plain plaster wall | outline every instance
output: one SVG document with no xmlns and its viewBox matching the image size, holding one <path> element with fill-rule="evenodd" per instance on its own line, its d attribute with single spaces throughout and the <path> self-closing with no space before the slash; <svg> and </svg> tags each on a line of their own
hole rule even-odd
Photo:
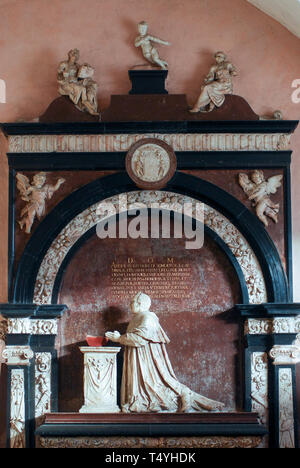
<svg viewBox="0 0 300 468">
<path fill-rule="evenodd" d="M 0 78 L 6 82 L 6 104 L 0 102 L 0 122 L 12 122 L 33 119 L 43 113 L 52 100 L 57 97 L 56 71 L 58 63 L 65 58 L 69 49 L 76 47 L 80 49 L 81 55 L 80 62 L 88 62 L 96 68 L 95 78 L 99 84 L 99 100 L 102 109 L 108 106 L 111 94 L 127 93 L 130 88 L 127 71 L 131 67 L 144 61 L 139 51 L 134 48 L 133 41 L 136 35 L 136 24 L 142 20 L 147 20 L 150 26 L 150 32 L 172 42 L 172 47 L 160 47 L 161 56 L 169 62 L 168 89 L 170 93 L 186 93 L 191 105 L 197 96 L 203 79 L 212 63 L 212 54 L 220 49 L 225 51 L 239 70 L 239 76 L 235 80 L 234 92 L 244 97 L 258 114 L 267 114 L 281 108 L 285 119 L 300 119 L 300 105 L 292 102 L 292 82 L 300 77 L 299 39 L 275 21 L 244 0 L 84 0 L 0 0 Z M 298 216 L 300 200 L 300 127 L 292 139 L 293 153 L 292 179 L 295 300 L 300 302 L 300 220 Z M 7 299 L 7 203 L 8 173 L 5 152 L 5 142 L 1 137 L 0 181 L 0 301 L 4 303 Z"/>
</svg>

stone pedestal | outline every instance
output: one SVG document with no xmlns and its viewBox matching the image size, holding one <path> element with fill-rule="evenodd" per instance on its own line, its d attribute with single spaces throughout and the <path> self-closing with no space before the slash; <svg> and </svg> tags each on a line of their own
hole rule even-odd
<svg viewBox="0 0 300 468">
<path fill-rule="evenodd" d="M 129 94 L 168 94 L 168 92 L 165 88 L 165 81 L 168 74 L 168 70 L 148 70 L 143 69 L 141 70 L 129 70 L 129 77 L 132 83 L 132 88 L 129 92 Z"/>
<path fill-rule="evenodd" d="M 117 404 L 117 389 L 116 356 L 121 348 L 117 347 L 80 347 L 80 351 L 84 354 L 84 405 L 80 410 L 81 413 L 112 413 L 119 412 L 120 410 Z"/>
</svg>

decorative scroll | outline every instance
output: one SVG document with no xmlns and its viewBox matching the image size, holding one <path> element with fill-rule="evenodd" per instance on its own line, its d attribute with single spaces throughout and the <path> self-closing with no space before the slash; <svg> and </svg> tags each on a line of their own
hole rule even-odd
<svg viewBox="0 0 300 468">
<path fill-rule="evenodd" d="M 275 318 L 249 319 L 245 323 L 245 334 L 256 335 L 276 334 L 293 333 L 300 333 L 300 317 L 273 317 Z"/>
<path fill-rule="evenodd" d="M 136 191 L 109 198 L 88 208 L 77 216 L 64 228 L 48 250 L 40 267 L 37 277 L 34 294 L 34 303 L 39 304 L 50 304 L 56 275 L 65 257 L 76 241 L 90 229 L 113 214 L 123 212 L 141 203 L 149 208 L 154 203 L 159 203 L 161 208 L 178 212 L 178 207 L 182 207 L 189 202 L 193 208 L 190 215 L 196 219 L 200 218 L 197 209 L 197 201 L 189 197 L 174 193 L 159 191 Z M 256 304 L 267 302 L 266 288 L 262 272 L 258 261 L 252 249 L 246 240 L 233 224 L 227 218 L 211 207 L 204 205 L 204 224 L 218 234 L 231 250 L 236 258 L 243 272 L 249 293 L 250 303 Z M 109 213 L 106 209 L 98 209 L 102 206 L 112 206 L 113 212 Z"/>
<path fill-rule="evenodd" d="M 25 399 L 24 376 L 24 371 L 19 369 L 13 369 L 11 372 L 11 391 L 10 414 L 10 448 L 25 448 L 26 444 L 25 437 Z"/>
<path fill-rule="evenodd" d="M 40 319 L 18 318 L 13 319 L 8 319 L 7 324 L 7 334 L 20 334 L 43 335 L 57 335 L 57 320 L 53 319 Z"/>
<path fill-rule="evenodd" d="M 155 448 L 159 449 L 164 448 L 247 448 L 257 448 L 261 442 L 262 438 L 258 436 L 220 437 L 213 436 L 209 437 L 161 437 L 157 438 L 153 437 L 99 437 L 85 438 L 81 437 L 67 438 L 52 437 L 46 438 L 42 437 L 38 439 L 41 448 L 130 448 Z"/>
<path fill-rule="evenodd" d="M 294 417 L 293 398 L 292 375 L 292 370 L 287 368 L 280 368 L 279 371 L 279 420 L 280 442 L 280 448 L 295 448 Z"/>
<path fill-rule="evenodd" d="M 6 361 L 7 365 L 16 365 L 14 366 L 23 365 L 30 365 L 30 359 L 34 358 L 33 357 L 33 352 L 29 346 L 20 346 L 17 345 L 13 346 L 7 346 L 3 351 L 2 355 L 3 357 Z"/>
<path fill-rule="evenodd" d="M 196 134 L 171 134 L 149 133 L 142 134 L 70 135 L 12 135 L 8 137 L 10 153 L 50 153 L 54 152 L 58 153 L 73 152 L 127 152 L 132 145 L 143 138 L 157 138 L 172 146 L 174 151 L 276 151 L 289 150 L 291 135 L 287 134 Z"/>
<path fill-rule="evenodd" d="M 35 414 L 36 418 L 37 418 L 51 411 L 51 360 L 52 358 L 51 353 L 36 353 L 35 358 Z"/>
<path fill-rule="evenodd" d="M 300 363 L 300 347 L 296 345 L 276 345 L 271 349 L 270 353 L 270 357 L 274 360 L 273 364 L 276 365 L 294 365 Z"/>
</svg>

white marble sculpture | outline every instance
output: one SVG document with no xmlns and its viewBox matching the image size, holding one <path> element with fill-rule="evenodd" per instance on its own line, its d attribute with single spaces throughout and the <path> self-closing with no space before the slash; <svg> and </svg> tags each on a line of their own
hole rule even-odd
<svg viewBox="0 0 300 468">
<path fill-rule="evenodd" d="M 160 325 L 157 315 L 150 311 L 151 301 L 150 296 L 140 292 L 132 299 L 131 306 L 133 317 L 128 326 L 126 334 L 122 335 L 116 331 L 106 333 L 106 337 L 125 346 L 122 382 L 121 389 L 121 406 L 123 412 L 196 412 L 218 410 L 223 408 L 223 403 L 211 400 L 194 392 L 177 380 L 167 353 L 165 345 L 169 343 L 169 339 Z"/>
<path fill-rule="evenodd" d="M 116 356 L 120 349 L 119 347 L 81 347 L 80 349 L 84 356 L 84 404 L 80 411 L 82 413 L 108 413 L 119 412 L 120 410 L 117 404 L 117 393 L 116 386 L 117 382 L 116 367 Z"/>
<path fill-rule="evenodd" d="M 28 177 L 18 172 L 16 176 L 17 182 L 17 187 L 20 192 L 22 200 L 26 201 L 26 205 L 21 212 L 21 218 L 18 222 L 22 230 L 25 225 L 25 231 L 28 235 L 31 231 L 32 225 L 36 216 L 39 220 L 45 214 L 46 202 L 47 199 L 51 199 L 53 195 L 65 181 L 65 179 L 59 178 L 54 186 L 46 183 L 47 176 L 45 172 L 41 172 L 33 176 L 32 185 L 29 181 Z"/>
<path fill-rule="evenodd" d="M 278 175 L 271 177 L 266 181 L 262 170 L 254 170 L 251 175 L 251 181 L 247 174 L 243 173 L 239 173 L 239 183 L 255 208 L 257 216 L 267 228 L 268 224 L 267 216 L 277 223 L 280 204 L 272 202 L 269 196 L 271 194 L 275 194 L 277 190 L 281 185 L 283 175 Z"/>
<path fill-rule="evenodd" d="M 162 40 L 154 36 L 148 34 L 148 25 L 145 21 L 141 21 L 138 25 L 139 36 L 136 37 L 135 42 L 135 47 L 141 47 L 144 58 L 153 65 L 160 67 L 162 69 L 168 69 L 168 63 L 160 58 L 157 50 L 152 43 L 156 43 L 169 46 L 170 42 Z"/>
<path fill-rule="evenodd" d="M 212 66 L 204 81 L 199 98 L 190 112 L 194 113 L 201 112 L 211 112 L 216 107 L 221 107 L 225 100 L 225 94 L 233 94 L 233 86 L 232 77 L 237 75 L 236 68 L 231 63 L 226 60 L 226 55 L 222 52 L 217 52 L 215 55 L 216 64 Z M 209 106 L 207 110 L 205 109 Z"/>
<path fill-rule="evenodd" d="M 57 78 L 59 86 L 58 91 L 63 96 L 68 96 L 75 105 L 78 110 L 90 113 L 92 115 L 99 115 L 98 110 L 97 97 L 96 99 L 98 85 L 92 78 L 94 74 L 94 69 L 90 65 L 86 63 L 82 65 L 78 65 L 79 55 L 79 49 L 71 49 L 68 54 L 68 60 L 62 61 L 59 65 L 57 73 Z"/>
</svg>

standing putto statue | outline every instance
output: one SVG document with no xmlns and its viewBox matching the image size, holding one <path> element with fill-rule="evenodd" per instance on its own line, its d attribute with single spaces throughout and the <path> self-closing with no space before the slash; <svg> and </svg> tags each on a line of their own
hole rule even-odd
<svg viewBox="0 0 300 468">
<path fill-rule="evenodd" d="M 20 192 L 22 200 L 23 200 L 27 203 L 21 212 L 21 219 L 18 221 L 21 231 L 25 225 L 25 232 L 29 235 L 36 216 L 39 220 L 45 214 L 46 202 L 47 199 L 51 199 L 53 195 L 66 180 L 62 178 L 58 179 L 55 185 L 46 184 L 46 173 L 41 172 L 34 175 L 33 178 L 32 184 L 30 184 L 28 177 L 23 174 L 19 173 L 16 175 L 17 183 L 17 187 Z"/>
<path fill-rule="evenodd" d="M 221 107 L 225 100 L 225 94 L 233 94 L 233 86 L 232 77 L 237 75 L 236 69 L 231 62 L 226 61 L 227 58 L 225 53 L 221 52 L 217 52 L 215 55 L 216 64 L 212 66 L 204 81 L 204 85 L 202 86 L 200 96 L 192 109 L 189 110 L 193 113 L 202 112 L 211 112 L 216 107 Z"/>
<path fill-rule="evenodd" d="M 161 68 L 162 69 L 168 69 L 168 63 L 160 58 L 157 50 L 152 43 L 156 43 L 169 46 L 170 42 L 162 40 L 154 36 L 147 34 L 148 30 L 148 25 L 144 20 L 138 24 L 138 30 L 140 34 L 135 40 L 135 47 L 141 47 L 143 55 L 146 60 L 152 64 Z"/>
<path fill-rule="evenodd" d="M 98 85 L 92 78 L 94 74 L 94 69 L 89 64 L 85 63 L 82 65 L 78 65 L 79 55 L 79 49 L 73 49 L 68 52 L 68 60 L 62 61 L 59 65 L 57 73 L 57 80 L 59 85 L 58 92 L 63 96 L 68 96 L 70 99 L 80 111 L 87 112 L 93 115 L 99 115 L 97 100 L 97 93 Z"/>
<path fill-rule="evenodd" d="M 243 173 L 239 173 L 239 184 L 243 189 L 248 198 L 256 209 L 256 214 L 266 227 L 268 227 L 268 221 L 267 216 L 273 220 L 276 224 L 278 221 L 278 216 L 280 205 L 271 201 L 269 194 L 275 194 L 278 188 L 280 187 L 283 176 L 281 175 L 272 176 L 266 181 L 262 170 L 255 170 L 251 175 L 251 181 L 247 174 Z"/>
<path fill-rule="evenodd" d="M 120 335 L 119 331 L 108 332 L 104 335 L 112 341 L 120 343 L 125 346 L 121 392 L 121 406 L 123 412 L 186 412 L 217 411 L 223 408 L 224 404 L 207 398 L 193 391 L 178 381 L 173 369 L 167 353 L 166 346 L 170 341 L 160 324 L 157 315 L 150 311 L 151 301 L 150 297 L 140 291 L 133 299 L 131 303 L 131 309 L 133 316 L 124 335 Z"/>
</svg>

